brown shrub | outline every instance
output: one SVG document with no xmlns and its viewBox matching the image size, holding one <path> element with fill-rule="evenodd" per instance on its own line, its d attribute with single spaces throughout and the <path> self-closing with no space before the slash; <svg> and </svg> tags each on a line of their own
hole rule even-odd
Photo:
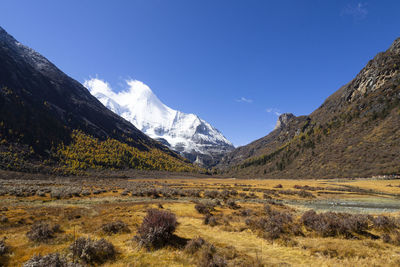
<svg viewBox="0 0 400 267">
<path fill-rule="evenodd" d="M 228 199 L 226 202 L 226 204 L 229 208 L 234 209 L 238 209 L 240 208 L 240 204 L 239 206 L 235 201 L 236 200 L 231 199 Z"/>
<path fill-rule="evenodd" d="M 100 264 L 105 262 L 108 260 L 115 259 L 116 251 L 112 243 L 109 242 L 104 239 L 101 239 L 96 241 L 89 238 L 79 237 L 72 245 L 71 243 L 70 249 L 74 255 L 84 263 L 89 264 L 99 263 Z"/>
<path fill-rule="evenodd" d="M 381 238 L 383 239 L 381 240 L 385 243 L 390 243 L 392 241 L 390 235 L 386 233 L 384 233 Z"/>
<path fill-rule="evenodd" d="M 177 222 L 175 214 L 167 211 L 163 211 L 155 209 L 149 209 L 141 225 L 138 230 L 138 234 L 136 238 L 139 242 L 140 245 L 149 248 L 158 248 L 162 247 L 167 244 L 170 240 L 177 226 Z"/>
<path fill-rule="evenodd" d="M 305 186 L 295 185 L 294 186 L 295 189 L 309 190 L 311 191 L 324 190 L 324 188 L 322 187 L 314 187 L 306 185 Z"/>
<path fill-rule="evenodd" d="M 8 217 L 7 217 L 3 215 L 1 216 L 0 217 L 0 222 L 3 223 L 7 223 L 8 221 Z"/>
<path fill-rule="evenodd" d="M 109 235 L 120 233 L 129 233 L 130 231 L 130 230 L 126 224 L 124 222 L 120 221 L 115 221 L 113 222 L 107 223 L 102 225 L 101 228 L 103 232 Z"/>
<path fill-rule="evenodd" d="M 6 254 L 9 250 L 9 248 L 6 244 L 4 239 L 3 239 L 1 240 L 0 241 L 0 256 L 2 256 Z"/>
<path fill-rule="evenodd" d="M 298 194 L 300 197 L 307 198 L 313 198 L 314 196 L 313 194 L 307 191 L 303 190 L 302 190 L 298 192 Z"/>
<path fill-rule="evenodd" d="M 204 193 L 204 197 L 210 198 L 214 199 L 220 197 L 220 192 L 216 190 L 205 190 Z"/>
<path fill-rule="evenodd" d="M 279 212 L 275 211 L 270 213 L 269 216 L 262 218 L 257 222 L 258 228 L 262 229 L 265 233 L 266 237 L 271 240 L 276 239 L 282 236 L 282 234 L 289 233 L 290 231 L 290 227 L 289 225 L 292 221 L 292 217 L 290 213 L 284 212 Z"/>
<path fill-rule="evenodd" d="M 264 207 L 264 211 L 268 214 L 270 214 L 272 211 L 272 209 L 270 205 L 269 204 L 265 204 Z"/>
<path fill-rule="evenodd" d="M 239 215 L 245 217 L 249 216 L 253 214 L 253 210 L 249 209 L 244 209 L 240 211 Z"/>
<path fill-rule="evenodd" d="M 42 222 L 38 222 L 34 224 L 33 224 L 30 230 L 26 234 L 28 238 L 32 241 L 39 242 L 44 242 L 54 237 L 54 234 L 61 231 L 59 225 L 50 226 L 48 223 Z"/>
<path fill-rule="evenodd" d="M 223 199 L 227 199 L 230 195 L 230 191 L 226 189 L 224 189 L 220 194 Z"/>
<path fill-rule="evenodd" d="M 218 222 L 216 217 L 210 214 L 206 214 L 204 218 L 203 222 L 205 225 L 209 225 L 213 227 L 219 224 L 218 223 Z"/>
<path fill-rule="evenodd" d="M 263 195 L 263 199 L 272 199 L 272 198 L 269 194 L 265 193 Z"/>
<path fill-rule="evenodd" d="M 208 202 L 204 203 L 202 202 L 195 205 L 195 209 L 201 214 L 207 214 L 211 212 L 212 211 L 214 211 L 214 207 L 215 207 L 213 203 L 212 202 Z"/>
<path fill-rule="evenodd" d="M 252 229 L 257 230 L 262 230 L 262 236 L 269 240 L 273 240 L 282 237 L 283 235 L 292 233 L 293 234 L 298 235 L 302 234 L 300 228 L 296 225 L 293 222 L 292 216 L 289 212 L 273 210 L 268 204 L 264 206 L 265 213 L 266 211 L 266 216 L 259 218 L 247 218 L 244 223 Z"/>
<path fill-rule="evenodd" d="M 373 219 L 373 227 L 379 229 L 386 231 L 390 231 L 395 229 L 399 227 L 398 226 L 397 223 L 395 219 L 391 217 L 381 215 L 374 218 Z"/>
<path fill-rule="evenodd" d="M 394 237 L 392 241 L 393 244 L 399 246 L 400 246 L 400 232 L 396 231 L 394 235 Z"/>
<path fill-rule="evenodd" d="M 192 239 L 188 241 L 185 247 L 185 252 L 190 253 L 188 254 L 193 254 L 197 252 L 206 242 L 203 238 L 199 237 L 198 238 Z"/>
<path fill-rule="evenodd" d="M 217 252 L 216 248 L 212 245 L 207 245 L 205 249 L 203 251 L 200 259 L 198 265 L 200 267 L 223 267 L 227 266 L 227 262 L 224 257 L 220 256 Z"/>
</svg>

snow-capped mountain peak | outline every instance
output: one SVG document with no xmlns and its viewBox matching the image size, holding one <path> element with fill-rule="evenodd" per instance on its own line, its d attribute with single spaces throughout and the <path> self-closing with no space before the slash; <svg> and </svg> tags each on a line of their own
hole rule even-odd
<svg viewBox="0 0 400 267">
<path fill-rule="evenodd" d="M 180 153 L 192 161 L 201 162 L 205 165 L 211 166 L 217 163 L 222 154 L 233 149 L 233 145 L 214 127 L 194 114 L 187 114 L 173 109 L 162 103 L 147 85 L 140 81 L 134 80 L 127 80 L 128 89 L 117 93 L 113 91 L 108 83 L 99 79 L 95 78 L 84 82 L 84 86 L 108 108 L 134 124 L 138 128 L 151 137 L 161 142 Z"/>
</svg>

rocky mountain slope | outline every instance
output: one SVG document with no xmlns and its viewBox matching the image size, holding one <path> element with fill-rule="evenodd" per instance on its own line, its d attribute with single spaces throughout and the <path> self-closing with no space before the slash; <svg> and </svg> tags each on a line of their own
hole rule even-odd
<svg viewBox="0 0 400 267">
<path fill-rule="evenodd" d="M 187 114 L 173 109 L 162 103 L 147 85 L 139 81 L 133 80 L 127 81 L 129 89 L 118 93 L 114 93 L 106 82 L 98 79 L 92 79 L 85 82 L 84 84 L 90 91 L 96 97 L 108 108 L 132 123 L 139 129 L 154 139 L 159 141 L 188 159 L 202 166 L 212 167 L 221 160 L 222 155 L 233 150 L 233 146 L 218 130 L 208 123 L 194 114 Z"/>
<path fill-rule="evenodd" d="M 90 161 L 91 166 L 114 167 L 137 167 L 150 168 L 148 164 L 133 162 L 131 158 L 143 159 L 144 154 L 148 161 L 162 158 L 166 161 L 173 161 L 178 166 L 188 165 L 181 157 L 163 145 L 145 135 L 129 122 L 107 109 L 82 85 L 65 74 L 43 56 L 20 43 L 0 27 L 0 168 L 5 169 L 30 170 L 43 168 L 43 159 L 56 163 L 63 161 L 68 165 L 74 165 L 74 168 L 80 168 L 85 160 Z M 115 151 L 115 158 L 108 159 L 108 163 L 102 158 L 95 158 L 95 155 L 86 155 L 83 159 L 72 158 L 78 151 L 72 153 L 73 149 L 68 146 L 75 142 L 83 140 L 87 143 L 81 143 L 82 150 L 91 150 L 84 145 L 91 143 L 98 151 L 105 150 L 105 141 L 116 141 L 120 150 Z M 163 169 L 162 165 L 158 168 L 153 165 L 154 169 Z M 111 155 L 110 150 L 103 155 Z M 123 153 L 125 158 L 121 158 Z"/>
<path fill-rule="evenodd" d="M 283 114 L 279 119 L 278 127 L 268 135 L 246 146 L 238 148 L 224 157 L 219 167 L 228 175 L 256 177 L 299 178 L 348 177 L 361 177 L 386 174 L 400 173 L 400 39 L 397 39 L 386 52 L 379 53 L 370 61 L 352 81 L 342 87 L 327 99 L 318 109 L 308 116 L 296 117 L 290 114 Z"/>
<path fill-rule="evenodd" d="M 239 147 L 230 153 L 227 153 L 223 158 L 221 162 L 217 167 L 226 167 L 236 165 L 249 158 L 271 153 L 276 150 L 284 144 L 289 141 L 298 134 L 305 123 L 311 119 L 306 116 L 295 117 L 292 113 L 286 113 L 279 116 L 275 129 L 267 136 L 254 141 L 248 145 Z"/>
</svg>

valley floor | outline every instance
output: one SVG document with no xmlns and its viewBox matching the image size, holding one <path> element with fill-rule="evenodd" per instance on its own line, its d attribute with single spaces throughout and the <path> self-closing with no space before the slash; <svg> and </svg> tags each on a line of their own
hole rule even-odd
<svg viewBox="0 0 400 267">
<path fill-rule="evenodd" d="M 0 235 L 8 249 L 0 258 L 0 265 L 11 266 L 20 266 L 35 255 L 57 252 L 72 261 L 79 261 L 69 247 L 78 237 L 89 237 L 95 240 L 104 238 L 113 244 L 118 254 L 112 259 L 106 261 L 101 266 L 211 266 L 210 261 L 219 258 L 228 266 L 400 266 L 400 180 L 355 179 L 303 180 L 260 180 L 197 178 L 187 179 L 92 179 L 79 177 L 73 178 L 51 178 L 47 179 L 0 179 Z M 162 248 L 150 250 L 141 247 L 134 237 L 149 207 L 175 213 L 179 224 L 173 241 Z M 39 220 L 54 225 L 59 224 L 60 228 L 50 239 L 37 241 L 29 239 L 26 234 Z M 201 250 L 191 251 L 184 247 L 188 241 L 200 237 L 216 248 L 211 254 Z M 103 224 L 116 221 L 123 221 L 130 230 L 110 235 L 105 232 Z M 316 214 L 306 212 L 311 209 L 317 210 Z M 319 220 L 321 225 L 313 224 Z"/>
</svg>

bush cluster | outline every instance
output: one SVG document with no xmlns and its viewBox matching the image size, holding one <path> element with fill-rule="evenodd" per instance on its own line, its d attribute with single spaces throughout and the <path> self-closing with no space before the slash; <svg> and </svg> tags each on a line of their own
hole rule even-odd
<svg viewBox="0 0 400 267">
<path fill-rule="evenodd" d="M 65 199 L 74 197 L 80 197 L 83 191 L 83 189 L 79 187 L 63 186 L 62 187 L 58 187 L 51 189 L 50 194 L 51 198 L 61 199 Z"/>
<path fill-rule="evenodd" d="M 205 190 L 204 193 L 204 197 L 213 199 L 218 198 L 222 197 L 221 196 L 219 191 L 217 190 Z"/>
<path fill-rule="evenodd" d="M 149 197 L 157 198 L 162 197 L 166 198 L 183 197 L 200 197 L 201 190 L 195 189 L 181 189 L 173 188 L 165 186 L 161 188 L 158 188 L 148 184 L 142 183 L 136 183 L 136 186 L 130 186 L 130 188 L 126 188 L 120 195 L 128 195 L 130 192 L 132 196 Z"/>
<path fill-rule="evenodd" d="M 304 235 L 301 229 L 303 225 L 309 231 L 314 232 L 323 237 L 333 237 L 342 236 L 346 238 L 353 238 L 355 234 L 363 235 L 375 239 L 380 237 L 366 231 L 373 229 L 380 230 L 385 232 L 381 237 L 385 243 L 400 244 L 400 240 L 399 223 L 398 219 L 381 215 L 376 217 L 369 215 L 329 212 L 321 213 L 317 214 L 314 210 L 310 210 L 302 214 L 300 219 L 295 221 L 290 213 L 285 211 L 279 211 L 274 209 L 269 205 L 264 205 L 264 211 L 266 215 L 260 218 L 254 217 L 246 218 L 245 223 L 251 228 L 257 230 L 261 230 L 262 235 L 268 239 L 273 240 L 278 238 L 287 236 L 287 234 Z"/>
<path fill-rule="evenodd" d="M 27 197 L 36 195 L 39 196 L 44 196 L 45 194 L 50 192 L 50 188 L 40 188 L 39 186 L 31 185 L 19 185 L 17 186 L 9 186 L 6 188 L 0 188 L 0 195 L 5 195 L 7 194 L 11 196 L 22 197 Z"/>
<path fill-rule="evenodd" d="M 306 185 L 304 186 L 298 185 L 294 185 L 294 188 L 297 189 L 305 190 L 314 191 L 323 190 L 326 188 L 320 187 L 315 187 Z"/>
<path fill-rule="evenodd" d="M 324 237 L 332 237 L 336 236 L 343 235 L 348 238 L 353 236 L 352 233 L 362 233 L 368 229 L 368 217 L 364 215 L 354 214 L 341 213 L 329 212 L 317 214 L 313 209 L 304 213 L 301 218 L 301 222 L 309 229 L 313 230 L 319 234 Z"/>
<path fill-rule="evenodd" d="M 269 240 L 274 240 L 289 234 L 299 235 L 303 235 L 299 226 L 299 225 L 294 222 L 293 217 L 291 213 L 286 211 L 280 211 L 272 209 L 270 205 L 264 205 L 264 211 L 266 215 L 260 218 L 248 218 L 244 221 L 250 228 L 261 231 L 260 234 L 264 237 Z"/>
<path fill-rule="evenodd" d="M 238 195 L 238 194 L 237 190 L 231 190 L 225 189 L 221 191 L 219 195 L 224 199 L 226 199 L 230 197 L 231 196 L 233 197 Z"/>
<path fill-rule="evenodd" d="M 31 259 L 24 263 L 23 267 L 43 267 L 47 266 L 52 267 L 81 267 L 81 265 L 77 263 L 73 263 L 69 262 L 63 257 L 62 257 L 57 253 L 53 253 L 43 256 L 39 255 L 33 256 Z"/>
<path fill-rule="evenodd" d="M 307 198 L 313 198 L 314 196 L 312 193 L 305 190 L 302 190 L 297 193 L 300 197 Z"/>
</svg>

